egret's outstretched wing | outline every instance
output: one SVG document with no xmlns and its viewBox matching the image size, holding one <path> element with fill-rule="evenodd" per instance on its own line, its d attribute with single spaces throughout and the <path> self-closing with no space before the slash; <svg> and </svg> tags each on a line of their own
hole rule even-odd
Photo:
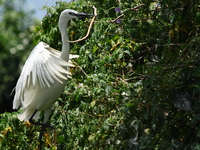
<svg viewBox="0 0 200 150">
<path fill-rule="evenodd" d="M 49 45 L 43 42 L 40 42 L 33 50 L 26 61 L 19 78 L 15 89 L 15 95 L 13 103 L 13 109 L 17 109 L 20 105 L 23 98 L 25 89 L 34 88 L 32 89 L 36 88 L 40 89 L 50 87 L 50 85 L 55 83 L 55 81 L 58 81 L 63 84 L 63 80 L 64 80 L 68 79 L 66 75 L 71 75 L 71 74 L 67 69 L 68 66 L 74 66 L 74 65 L 61 59 L 60 56 L 59 58 L 60 54 L 59 52 L 53 52 L 52 50 L 48 50 Z"/>
<path fill-rule="evenodd" d="M 46 49 L 47 49 L 54 54 L 59 57 L 61 53 L 62 52 L 50 47 L 46 47 Z M 69 54 L 69 58 L 69 62 L 72 62 L 70 60 L 76 58 L 80 57 L 78 56 L 80 55 Z"/>
</svg>

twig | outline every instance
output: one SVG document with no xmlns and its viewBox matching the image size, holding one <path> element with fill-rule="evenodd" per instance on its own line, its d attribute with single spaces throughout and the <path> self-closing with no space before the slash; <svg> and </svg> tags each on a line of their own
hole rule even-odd
<svg viewBox="0 0 200 150">
<path fill-rule="evenodd" d="M 73 41 L 67 41 L 65 42 L 71 43 L 75 43 L 83 40 L 87 38 L 88 37 L 91 30 L 92 24 L 94 23 L 94 19 L 95 19 L 97 15 L 97 11 L 95 7 L 96 6 L 93 6 L 94 12 L 94 16 L 91 21 L 87 32 L 86 36 L 80 39 Z"/>
<path fill-rule="evenodd" d="M 68 111 L 65 111 L 65 113 L 67 113 L 71 115 L 77 117 L 75 118 L 81 119 L 81 117 L 79 117 L 76 115 Z"/>
<path fill-rule="evenodd" d="M 78 113 L 85 115 L 92 117 L 95 117 L 92 115 L 87 113 L 81 112 Z"/>
<path fill-rule="evenodd" d="M 124 16 L 124 14 L 122 14 L 115 19 L 110 21 L 112 23 L 116 22 L 120 17 Z"/>
<path fill-rule="evenodd" d="M 112 23 L 116 22 L 118 19 L 124 16 L 124 14 L 122 14 L 116 18 L 115 19 L 110 21 Z M 140 7 L 144 6 L 146 4 L 142 4 L 140 5 L 139 5 L 133 8 L 130 9 L 132 10 L 136 10 Z M 128 11 L 127 9 L 125 12 Z"/>
<path fill-rule="evenodd" d="M 136 10 L 141 7 L 145 5 L 146 4 L 141 4 L 133 8 L 130 9 L 132 10 Z"/>
<path fill-rule="evenodd" d="M 76 64 L 79 69 L 83 72 L 86 77 L 87 75 L 87 78 L 89 78 L 89 74 L 88 76 L 85 71 L 75 62 L 72 62 Z"/>
</svg>

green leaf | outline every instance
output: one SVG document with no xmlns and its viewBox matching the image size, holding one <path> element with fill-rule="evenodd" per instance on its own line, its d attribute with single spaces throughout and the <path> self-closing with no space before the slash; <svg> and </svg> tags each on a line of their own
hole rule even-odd
<svg viewBox="0 0 200 150">
<path fill-rule="evenodd" d="M 96 103 L 96 101 L 92 101 L 90 104 L 91 107 L 94 107 Z"/>
</svg>

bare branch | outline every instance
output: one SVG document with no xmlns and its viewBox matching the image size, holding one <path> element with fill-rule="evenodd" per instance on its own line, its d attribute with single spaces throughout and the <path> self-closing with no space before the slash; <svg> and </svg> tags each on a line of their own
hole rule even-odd
<svg viewBox="0 0 200 150">
<path fill-rule="evenodd" d="M 65 42 L 71 43 L 75 43 L 83 40 L 87 38 L 88 37 L 91 30 L 92 24 L 94 23 L 94 19 L 95 19 L 97 15 L 97 11 L 95 7 L 96 6 L 93 6 L 94 12 L 94 16 L 91 21 L 87 32 L 86 36 L 80 39 L 73 41 L 67 41 Z"/>
<path fill-rule="evenodd" d="M 118 19 L 124 16 L 124 14 L 122 14 L 116 18 L 115 19 L 110 21 L 112 23 L 116 22 Z M 146 4 L 142 4 L 140 5 L 139 5 L 135 7 L 130 9 L 131 10 L 136 10 L 141 7 L 145 5 Z M 124 11 L 127 12 L 129 10 Z"/>
<path fill-rule="evenodd" d="M 80 70 L 84 73 L 87 78 L 89 78 L 89 77 L 83 69 L 75 62 L 72 63 L 75 63 Z"/>
<path fill-rule="evenodd" d="M 116 22 L 120 17 L 124 16 L 124 14 L 122 14 L 115 19 L 110 21 L 112 23 Z"/>
<path fill-rule="evenodd" d="M 136 10 L 141 7 L 145 5 L 146 4 L 141 4 L 133 8 L 130 9 L 132 10 Z"/>
</svg>

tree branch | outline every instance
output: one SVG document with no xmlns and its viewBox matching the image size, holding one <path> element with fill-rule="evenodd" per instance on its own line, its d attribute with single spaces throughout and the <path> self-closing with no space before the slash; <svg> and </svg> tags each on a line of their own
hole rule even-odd
<svg viewBox="0 0 200 150">
<path fill-rule="evenodd" d="M 88 37 L 91 30 L 92 24 L 94 23 L 94 19 L 95 19 L 97 15 L 97 11 L 95 7 L 96 6 L 93 6 L 94 12 L 94 16 L 91 21 L 87 32 L 86 36 L 80 39 L 73 41 L 67 41 L 65 42 L 71 43 L 75 43 L 83 40 L 87 38 Z"/>
<path fill-rule="evenodd" d="M 130 9 L 132 10 L 136 10 L 141 7 L 145 5 L 146 4 L 141 4 L 133 8 Z"/>
<path fill-rule="evenodd" d="M 112 23 L 113 23 L 119 19 L 121 17 L 125 15 L 123 14 L 122 14 L 115 19 L 110 21 Z"/>
<path fill-rule="evenodd" d="M 82 71 L 87 78 L 89 78 L 89 74 L 88 76 L 87 74 L 76 62 L 72 62 L 76 64 L 78 68 Z"/>
</svg>

